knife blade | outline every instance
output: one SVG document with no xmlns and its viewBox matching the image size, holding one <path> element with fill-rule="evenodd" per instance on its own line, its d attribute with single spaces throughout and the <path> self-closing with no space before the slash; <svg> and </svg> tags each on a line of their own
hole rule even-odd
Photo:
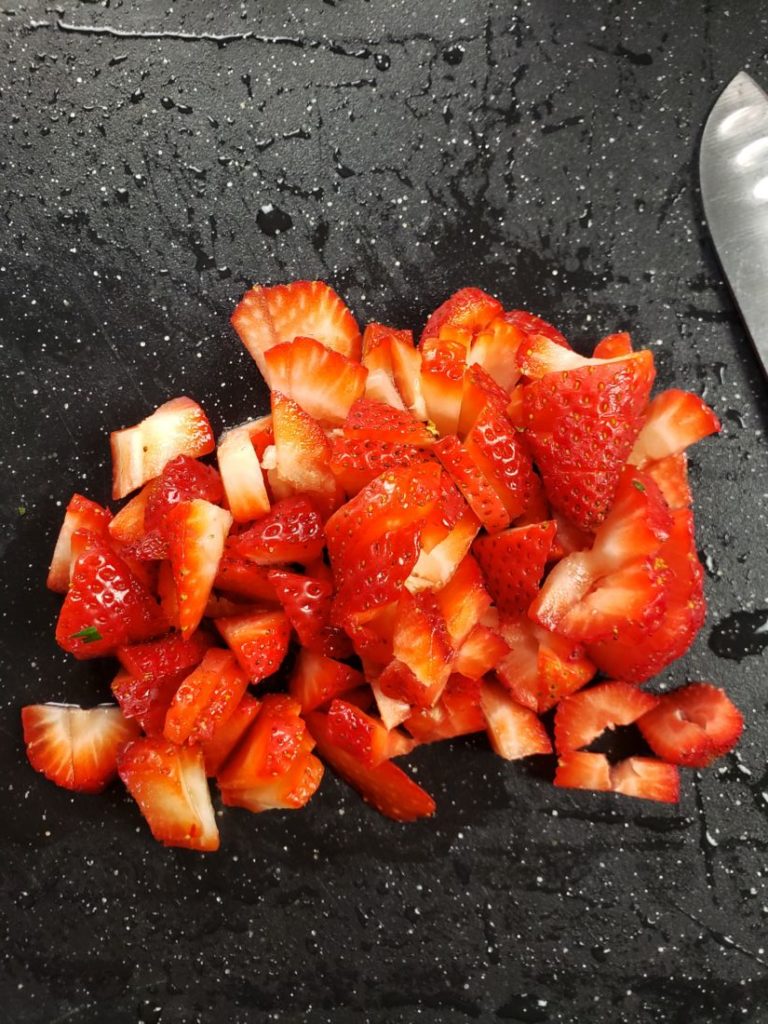
<svg viewBox="0 0 768 1024">
<path fill-rule="evenodd" d="M 700 182 L 706 220 L 721 264 L 765 372 L 768 377 L 768 97 L 746 72 L 739 72 L 723 91 L 714 105 L 705 125 L 700 148 Z"/>
</svg>

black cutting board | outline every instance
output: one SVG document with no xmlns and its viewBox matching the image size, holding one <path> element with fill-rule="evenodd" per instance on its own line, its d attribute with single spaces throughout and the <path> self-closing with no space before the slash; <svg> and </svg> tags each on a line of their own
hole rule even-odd
<svg viewBox="0 0 768 1024">
<path fill-rule="evenodd" d="M 712 4 L 540 2 L 331 0 L 294 4 L 63 3 L 9 2 L 0 13 L 0 165 L 3 187 L 0 245 L 0 335 L 3 375 L 2 554 L 3 1019 L 16 1024 L 228 1021 L 357 1021 L 715 1022 L 768 1021 L 766 691 L 768 604 L 766 390 L 706 237 L 697 187 L 696 154 L 701 125 L 716 94 L 743 67 L 767 84 L 765 6 L 745 0 Z M 421 749 L 411 762 L 439 805 L 436 819 L 403 827 L 378 817 L 330 775 L 306 812 L 255 816 L 231 810 L 221 819 L 223 850 L 207 858 L 157 846 L 119 786 L 102 798 L 67 795 L 33 773 L 23 760 L 18 711 L 22 703 L 52 699 L 92 702 L 105 696 L 106 667 L 68 660 L 53 645 L 57 599 L 42 584 L 64 503 L 75 488 L 103 501 L 109 496 L 108 430 L 134 422 L 167 398 L 184 392 L 202 401 L 217 429 L 265 410 L 265 389 L 226 321 L 246 285 L 299 278 L 325 278 L 340 290 L 359 317 L 419 328 L 428 312 L 454 289 L 471 283 L 551 319 L 584 351 L 601 335 L 625 327 L 656 352 L 660 385 L 680 384 L 703 394 L 723 418 L 723 435 L 700 446 L 692 457 L 700 549 L 707 568 L 708 621 L 693 649 L 663 680 L 708 679 L 726 685 L 748 720 L 740 751 L 700 777 L 686 772 L 679 808 L 554 789 L 524 766 L 500 762 L 478 739 Z"/>
</svg>

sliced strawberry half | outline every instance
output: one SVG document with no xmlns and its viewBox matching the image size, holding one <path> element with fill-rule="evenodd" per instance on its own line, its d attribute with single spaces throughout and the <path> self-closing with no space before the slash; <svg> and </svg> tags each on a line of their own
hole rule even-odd
<svg viewBox="0 0 768 1024">
<path fill-rule="evenodd" d="M 135 723 L 126 720 L 118 707 L 102 706 L 86 709 L 72 705 L 50 703 L 24 706 L 21 713 L 24 739 L 28 759 L 33 768 L 60 787 L 71 790 L 96 793 L 102 791 L 117 774 L 117 757 L 120 750 L 140 733 Z"/>
<path fill-rule="evenodd" d="M 252 683 L 257 683 L 276 672 L 286 655 L 290 638 L 290 625 L 284 611 L 258 611 L 216 620 L 215 625 L 234 654 L 241 667 Z"/>
<path fill-rule="evenodd" d="M 463 380 L 463 392 L 461 409 L 457 432 L 460 438 L 464 439 L 488 405 L 495 412 L 505 413 L 509 402 L 507 392 L 477 363 L 470 363 L 467 367 Z"/>
<path fill-rule="evenodd" d="M 216 588 L 242 599 L 246 599 L 257 603 L 278 604 L 277 596 L 269 577 L 270 568 L 232 554 L 228 541 L 218 569 L 214 584 Z"/>
<path fill-rule="evenodd" d="M 507 760 L 515 760 L 538 754 L 551 754 L 552 746 L 542 724 L 535 712 L 518 704 L 503 687 L 492 681 L 486 681 L 481 685 L 480 704 L 486 720 L 488 733 L 492 748 L 500 756 Z"/>
<path fill-rule="evenodd" d="M 637 725 L 653 752 L 666 761 L 690 767 L 704 768 L 734 747 L 743 731 L 743 717 L 723 690 L 707 683 L 694 683 L 662 695 L 655 706 L 638 720 Z"/>
<path fill-rule="evenodd" d="M 180 684 L 173 698 L 167 713 L 163 730 L 165 738 L 176 743 L 199 743 L 211 738 L 215 731 L 234 712 L 245 692 L 248 684 L 248 678 L 230 652 L 217 648 L 211 648 L 206 653 L 201 662 Z"/>
<path fill-rule="evenodd" d="M 421 375 L 422 359 L 420 351 L 412 346 L 411 342 L 398 337 L 393 337 L 390 344 L 392 369 L 395 384 L 406 408 L 418 419 L 424 421 L 428 419 L 428 415 L 421 383 Z"/>
<path fill-rule="evenodd" d="M 678 454 L 694 443 L 720 430 L 720 423 L 714 412 L 695 394 L 677 389 L 670 389 L 659 394 L 649 403 L 642 428 L 628 459 L 634 465 L 643 466 L 648 462 Z"/>
<path fill-rule="evenodd" d="M 480 366 L 506 395 L 512 390 L 520 377 L 520 370 L 516 361 L 516 352 L 527 336 L 527 332 L 510 319 L 514 314 L 503 314 L 494 319 L 475 336 L 468 358 L 469 364 Z"/>
<path fill-rule="evenodd" d="M 433 446 L 434 453 L 458 488 L 474 513 L 489 533 L 498 532 L 509 525 L 510 519 L 503 502 L 470 455 L 455 436 L 445 436 Z"/>
<path fill-rule="evenodd" d="M 178 622 L 183 636 L 189 636 L 196 630 L 204 614 L 223 553 L 226 539 L 233 520 L 229 512 L 202 498 L 176 504 L 166 517 L 166 530 L 169 546 L 169 556 L 178 605 Z"/>
<path fill-rule="evenodd" d="M 196 458 L 213 452 L 215 444 L 212 428 L 202 408 L 189 397 L 180 397 L 163 404 L 148 417 L 135 426 L 114 432 L 110 436 L 113 465 L 113 480 L 112 497 L 118 500 L 160 474 L 166 463 L 180 454 Z"/>
<path fill-rule="evenodd" d="M 554 783 L 557 787 L 616 792 L 630 796 L 661 802 L 676 803 L 679 798 L 679 774 L 676 767 L 651 758 L 631 757 L 612 766 L 604 754 L 570 750 L 559 757 Z"/>
<path fill-rule="evenodd" d="M 209 778 L 217 776 L 221 771 L 228 758 L 232 754 L 247 731 L 258 713 L 261 705 L 257 699 L 246 692 L 230 716 L 217 725 L 210 738 L 201 744 L 205 764 L 206 774 Z"/>
<path fill-rule="evenodd" d="M 296 810 L 305 806 L 319 788 L 324 772 L 323 763 L 311 753 L 307 752 L 297 757 L 288 770 L 281 774 L 276 774 L 266 778 L 255 779 L 251 785 L 234 787 L 220 785 L 221 801 L 226 806 L 241 807 L 253 813 L 259 813 L 271 810 Z"/>
<path fill-rule="evenodd" d="M 269 577 L 282 607 L 302 646 L 330 657 L 348 657 L 351 653 L 350 641 L 341 630 L 331 624 L 331 616 L 334 588 L 332 583 L 286 571 L 274 569 L 270 571 Z"/>
<path fill-rule="evenodd" d="M 270 349 L 265 356 L 271 388 L 293 400 L 309 415 L 326 424 L 341 424 L 352 406 L 364 393 L 368 372 L 365 367 L 311 338 L 299 337 L 293 341 L 280 344 Z"/>
<path fill-rule="evenodd" d="M 291 342 L 298 337 L 312 338 L 329 348 L 351 359 L 360 360 L 360 332 L 352 314 L 335 291 L 321 281 L 297 281 L 289 284 L 266 287 L 256 285 L 244 295 L 231 317 L 231 322 L 243 343 L 256 362 L 265 380 L 270 384 L 269 369 L 265 357 L 267 351 L 282 342 Z"/>
<path fill-rule="evenodd" d="M 626 682 L 619 681 L 603 683 L 564 698 L 558 705 L 555 717 L 555 744 L 558 753 L 585 748 L 607 729 L 630 725 L 658 705 L 658 698 Z"/>
<path fill-rule="evenodd" d="M 298 404 L 278 391 L 273 391 L 271 396 L 273 429 L 275 443 L 276 469 L 267 471 L 273 494 L 278 498 L 286 498 L 296 494 L 302 494 L 313 500 L 321 512 L 328 514 L 339 505 L 343 497 L 341 490 L 329 467 L 331 447 L 319 423 L 305 412 Z"/>
<path fill-rule="evenodd" d="M 368 371 L 365 388 L 365 397 L 385 404 L 399 410 L 405 409 L 405 404 L 395 381 L 392 354 L 393 344 L 399 343 L 412 347 L 413 342 L 411 332 L 390 329 L 377 324 L 370 324 L 365 330 L 363 337 L 363 347 L 362 364 Z"/>
<path fill-rule="evenodd" d="M 168 623 L 156 601 L 131 571 L 126 563 L 102 538 L 84 531 L 76 531 L 71 540 L 84 539 L 85 549 L 75 562 L 70 586 L 59 616 L 56 628 L 56 642 L 64 649 L 80 659 L 88 659 L 112 653 L 118 645 L 142 642 L 167 631 Z"/>
<path fill-rule="evenodd" d="M 102 537 L 106 537 L 112 516 L 109 510 L 81 495 L 75 493 L 68 504 L 56 543 L 47 579 L 47 587 L 55 592 L 66 593 L 69 587 L 72 557 L 71 544 L 73 534 L 80 529 Z"/>
<path fill-rule="evenodd" d="M 260 518 L 269 512 L 270 502 L 258 456 L 251 435 L 252 430 L 259 420 L 226 431 L 220 438 L 217 453 L 217 461 L 228 506 L 235 522 L 241 523 Z"/>
<path fill-rule="evenodd" d="M 295 562 L 305 565 L 322 555 L 325 540 L 322 520 L 313 502 L 302 495 L 276 502 L 269 513 L 247 529 L 231 538 L 227 547 L 228 554 L 253 562 L 260 566 L 272 566 L 284 563 Z M 228 590 L 220 581 L 217 585 Z"/>
<path fill-rule="evenodd" d="M 302 714 L 321 708 L 336 697 L 360 686 L 364 682 L 362 674 L 350 666 L 313 651 L 302 648 L 299 652 L 289 682 L 289 693 L 300 705 Z"/>
<path fill-rule="evenodd" d="M 131 795 L 137 803 L 155 838 L 167 846 L 175 846 L 208 852 L 218 850 L 219 836 L 206 778 L 203 754 L 199 747 L 177 745 L 162 738 L 140 738 L 127 745 L 118 756 L 118 768 L 120 777 Z"/>
<path fill-rule="evenodd" d="M 524 614 L 528 609 L 538 590 L 555 535 L 556 527 L 553 521 L 515 528 L 477 539 L 473 546 L 473 551 L 483 573 L 490 593 L 501 613 L 512 616 Z"/>
<path fill-rule="evenodd" d="M 314 711 L 308 717 L 307 722 L 311 732 L 317 743 L 317 751 L 343 779 L 359 792 L 363 799 L 384 815 L 397 821 L 412 821 L 435 814 L 435 801 L 400 768 L 391 761 L 386 760 L 374 767 L 364 764 L 361 760 L 335 744 L 330 737 L 328 715 Z"/>
</svg>

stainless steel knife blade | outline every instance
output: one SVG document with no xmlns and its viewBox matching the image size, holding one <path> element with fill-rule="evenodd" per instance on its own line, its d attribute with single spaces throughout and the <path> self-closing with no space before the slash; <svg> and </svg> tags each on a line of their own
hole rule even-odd
<svg viewBox="0 0 768 1024">
<path fill-rule="evenodd" d="M 700 181 L 706 219 L 722 266 L 764 369 L 768 376 L 768 97 L 746 72 L 740 72 L 728 85 L 717 100 L 706 123 L 700 147 Z"/>
</svg>

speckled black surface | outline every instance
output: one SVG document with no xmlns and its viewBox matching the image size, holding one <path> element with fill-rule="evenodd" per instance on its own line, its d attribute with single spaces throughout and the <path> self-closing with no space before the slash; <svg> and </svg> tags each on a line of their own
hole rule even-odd
<svg viewBox="0 0 768 1024">
<path fill-rule="evenodd" d="M 293 4 L 64 3 L 59 7 L 8 0 L 0 14 L 0 334 L 3 377 L 2 514 L 2 981 L 0 1018 L 14 1024 L 247 1021 L 369 1022 L 760 1022 L 768 1020 L 768 720 L 766 690 L 768 608 L 766 390 L 703 230 L 694 161 L 701 125 L 718 91 L 743 67 L 767 85 L 765 8 L 758 3 L 634 3 L 330 0 Z M 26 701 L 102 699 L 106 669 L 64 659 L 51 636 L 58 602 L 42 585 L 63 502 L 75 488 L 103 500 L 108 496 L 107 430 L 135 421 L 172 394 L 187 392 L 205 404 L 217 428 L 265 408 L 257 373 L 226 325 L 233 303 L 247 284 L 318 276 L 335 283 L 360 316 L 416 326 L 451 289 L 473 282 L 555 321 L 578 345 L 625 326 L 656 350 L 661 384 L 682 383 L 704 394 L 724 419 L 724 432 L 693 455 L 700 546 L 708 568 L 709 620 L 693 650 L 663 681 L 706 678 L 725 684 L 748 718 L 740 753 L 698 779 L 688 772 L 679 809 L 555 789 L 521 767 L 502 763 L 475 741 L 421 750 L 411 760 L 439 803 L 437 819 L 402 828 L 380 818 L 330 776 L 306 812 L 254 816 L 231 810 L 221 820 L 223 851 L 208 857 L 164 850 L 150 841 L 135 809 L 117 786 L 104 798 L 66 795 L 35 775 L 23 761 L 17 708 Z"/>
</svg>

